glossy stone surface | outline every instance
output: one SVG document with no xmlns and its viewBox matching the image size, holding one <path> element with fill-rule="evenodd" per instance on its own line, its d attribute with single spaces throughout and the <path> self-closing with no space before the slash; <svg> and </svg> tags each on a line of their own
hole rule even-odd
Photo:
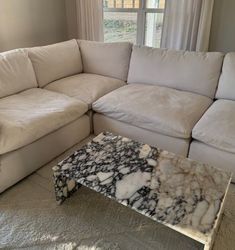
<svg viewBox="0 0 235 250">
<path fill-rule="evenodd" d="M 211 233 L 230 179 L 230 174 L 204 164 L 199 163 L 191 160 L 129 139 L 124 137 L 113 135 L 110 133 L 102 133 L 82 148 L 63 161 L 53 168 L 56 198 L 59 203 L 63 201 L 82 185 L 98 192 L 149 217 L 154 220 L 167 225 L 178 226 L 182 228 L 189 229 L 205 234 Z"/>
</svg>

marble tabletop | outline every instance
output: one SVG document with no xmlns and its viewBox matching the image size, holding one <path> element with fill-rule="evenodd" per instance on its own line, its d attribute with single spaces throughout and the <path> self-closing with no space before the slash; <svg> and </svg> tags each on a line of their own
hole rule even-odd
<svg viewBox="0 0 235 250">
<path fill-rule="evenodd" d="M 166 151 L 119 136 L 107 132 L 99 135 L 90 142 L 54 167 L 54 181 L 57 201 L 61 203 L 82 185 L 105 195 L 147 216 L 156 221 L 167 225 L 178 226 L 189 229 L 202 234 L 208 234 L 213 230 L 220 208 L 231 178 L 231 174 L 204 164 L 193 161 Z"/>
</svg>

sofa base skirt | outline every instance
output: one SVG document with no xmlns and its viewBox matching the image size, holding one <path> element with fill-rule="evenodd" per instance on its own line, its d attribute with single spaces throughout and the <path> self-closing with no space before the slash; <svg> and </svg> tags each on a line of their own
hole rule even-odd
<svg viewBox="0 0 235 250">
<path fill-rule="evenodd" d="M 233 173 L 233 175 L 232 182 L 235 183 L 235 154 L 220 150 L 216 148 L 210 146 L 198 141 L 193 141 L 190 146 L 189 157 L 190 158 L 197 161 L 208 164 L 217 168 Z"/>
<path fill-rule="evenodd" d="M 164 135 L 144 129 L 128 124 L 118 121 L 108 117 L 101 114 L 96 113 L 93 117 L 93 121 L 94 131 L 95 135 L 96 135 L 104 131 L 108 131 L 125 136 L 138 141 L 169 151 L 186 157 L 188 153 L 189 145 L 189 140 L 182 139 L 168 136 Z"/>
<path fill-rule="evenodd" d="M 14 151 L 1 155 L 0 156 L 0 193 L 19 181 L 39 168 L 77 143 L 89 136 L 90 132 L 90 123 L 89 118 L 86 114 L 75 121 L 59 129 L 44 137 L 43 137 L 29 145 L 23 147 Z"/>
</svg>

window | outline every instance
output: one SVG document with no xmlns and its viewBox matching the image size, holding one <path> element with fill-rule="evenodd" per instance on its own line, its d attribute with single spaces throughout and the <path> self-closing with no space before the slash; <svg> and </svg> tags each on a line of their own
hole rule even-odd
<svg viewBox="0 0 235 250">
<path fill-rule="evenodd" d="M 106 42 L 129 41 L 141 45 L 145 45 L 153 47 L 160 47 L 161 38 L 163 21 L 165 4 L 165 0 L 104 0 L 104 39 Z"/>
</svg>

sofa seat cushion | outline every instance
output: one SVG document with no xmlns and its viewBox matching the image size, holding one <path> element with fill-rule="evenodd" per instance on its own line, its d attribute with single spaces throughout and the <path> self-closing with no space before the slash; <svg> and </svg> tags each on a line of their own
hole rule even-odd
<svg viewBox="0 0 235 250">
<path fill-rule="evenodd" d="M 54 82 L 46 86 L 46 89 L 58 92 L 63 93 L 69 96 L 74 97 L 87 103 L 90 108 L 92 103 L 104 95 L 126 84 L 124 81 L 113 78 L 101 76 L 101 75 L 82 73 L 84 74 L 80 74 L 62 79 Z"/>
<path fill-rule="evenodd" d="M 196 125 L 193 130 L 193 138 L 206 144 L 214 147 L 228 152 L 235 153 L 235 101 L 225 100 L 220 99 L 216 101 L 207 111 Z"/>
<path fill-rule="evenodd" d="M 66 125 L 80 117 L 86 112 L 88 108 L 86 104 L 81 101 L 53 92 L 41 89 L 34 88 L 34 89 L 27 90 L 18 94 L 0 99 L 0 155 L 14 150 L 29 144 L 46 135 Z"/>
<path fill-rule="evenodd" d="M 95 111 L 117 120 L 130 124 L 166 135 L 181 138 L 190 138 L 192 129 L 196 123 L 201 117 L 202 115 L 212 102 L 210 98 L 187 92 L 180 91 L 164 87 L 138 84 L 131 84 L 114 91 L 101 98 L 93 104 L 93 108 Z"/>
</svg>

